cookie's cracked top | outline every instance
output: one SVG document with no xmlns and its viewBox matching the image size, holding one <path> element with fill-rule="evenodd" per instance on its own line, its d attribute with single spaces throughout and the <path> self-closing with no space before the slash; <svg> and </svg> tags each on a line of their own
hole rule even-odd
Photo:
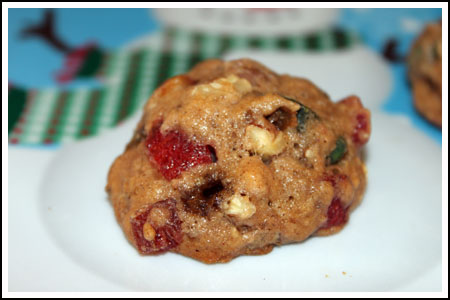
<svg viewBox="0 0 450 300">
<path fill-rule="evenodd" d="M 143 115 L 125 152 L 115 160 L 109 172 L 107 188 L 117 219 L 129 241 L 143 254 L 154 254 L 169 251 L 180 253 L 207 263 L 224 262 L 243 254 L 265 254 L 277 245 L 301 241 L 312 235 L 326 235 L 339 231 L 348 220 L 349 214 L 361 200 L 366 183 L 365 168 L 360 158 L 359 150 L 370 138 L 370 114 L 355 95 L 333 104 L 326 94 L 307 80 L 275 73 L 255 61 L 243 59 L 233 61 L 209 60 L 198 65 L 186 74 L 171 78 L 156 90 L 145 106 Z"/>
</svg>

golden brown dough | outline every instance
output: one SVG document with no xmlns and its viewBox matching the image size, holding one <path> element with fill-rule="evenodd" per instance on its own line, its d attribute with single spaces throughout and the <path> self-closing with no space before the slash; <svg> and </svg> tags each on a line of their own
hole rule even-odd
<svg viewBox="0 0 450 300">
<path fill-rule="evenodd" d="M 360 148 L 368 141 L 370 133 L 370 114 L 355 95 L 335 103 L 331 102 L 327 95 L 308 80 L 277 74 L 249 58 L 231 61 L 209 60 L 199 64 L 186 74 L 171 78 L 156 90 L 145 106 L 143 115 L 125 152 L 116 159 L 110 169 L 106 188 L 118 221 L 129 241 L 143 254 L 154 254 L 171 251 L 208 263 L 226 262 L 239 255 L 269 253 L 274 246 L 302 241 L 313 235 L 327 235 L 337 232 L 346 224 L 349 214 L 360 202 L 366 185 L 365 167 L 360 157 Z"/>
</svg>

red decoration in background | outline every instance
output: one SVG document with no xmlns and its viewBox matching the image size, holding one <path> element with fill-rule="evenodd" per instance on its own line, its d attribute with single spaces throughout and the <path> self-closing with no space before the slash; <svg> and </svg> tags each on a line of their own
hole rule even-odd
<svg viewBox="0 0 450 300">
<path fill-rule="evenodd" d="M 66 58 L 63 69 L 57 73 L 56 78 L 59 83 L 67 83 L 75 78 L 82 67 L 86 59 L 89 52 L 96 48 L 95 44 L 91 43 L 82 46 L 77 48 L 69 53 Z"/>
<path fill-rule="evenodd" d="M 23 38 L 36 37 L 40 38 L 65 55 L 66 55 L 64 63 L 63 69 L 57 72 L 56 79 L 59 83 L 66 83 L 77 77 L 85 77 L 94 76 L 98 70 L 99 71 L 104 54 L 94 43 L 90 43 L 77 47 L 70 47 L 59 37 L 55 34 L 54 17 L 54 11 L 50 9 L 45 11 L 44 18 L 40 23 L 28 26 L 23 29 L 21 33 Z"/>
</svg>

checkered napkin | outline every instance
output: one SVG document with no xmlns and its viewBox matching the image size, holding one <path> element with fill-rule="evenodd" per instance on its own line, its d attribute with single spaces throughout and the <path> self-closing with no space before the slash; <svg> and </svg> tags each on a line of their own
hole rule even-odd
<svg viewBox="0 0 450 300">
<path fill-rule="evenodd" d="M 227 35 L 217 35 L 179 30 L 170 27 L 155 36 L 152 44 L 103 54 L 100 63 L 92 75 L 101 79 L 104 83 L 102 88 L 95 89 L 81 88 L 69 90 L 59 89 L 26 90 L 10 85 L 8 98 L 9 108 L 9 142 L 15 144 L 32 145 L 62 143 L 98 134 L 108 128 L 115 126 L 141 108 L 156 87 L 170 77 L 185 72 L 198 62 L 208 58 L 220 58 L 226 51 L 237 50 L 297 51 L 332 51 L 351 47 L 358 42 L 358 37 L 352 33 L 337 29 L 332 29 L 307 35 L 294 35 L 275 37 Z"/>
</svg>

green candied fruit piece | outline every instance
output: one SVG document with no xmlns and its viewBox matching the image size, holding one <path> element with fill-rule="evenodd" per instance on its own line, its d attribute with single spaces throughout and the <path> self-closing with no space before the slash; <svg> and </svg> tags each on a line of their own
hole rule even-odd
<svg viewBox="0 0 450 300">
<path fill-rule="evenodd" d="M 298 131 L 303 132 L 306 130 L 306 127 L 309 120 L 314 119 L 318 119 L 316 113 L 309 108 L 303 105 L 302 105 L 298 112 L 297 113 L 297 127 Z"/>
<path fill-rule="evenodd" d="M 309 120 L 315 119 L 319 119 L 316 113 L 308 107 L 304 105 L 298 101 L 292 98 L 285 96 L 283 96 L 283 98 L 296 103 L 300 105 L 301 106 L 297 113 L 296 118 L 297 116 L 297 129 L 299 132 L 303 132 L 306 130 L 306 126 Z"/>
<path fill-rule="evenodd" d="M 344 138 L 342 136 L 337 139 L 335 149 L 334 147 L 333 151 L 326 157 L 327 165 L 332 165 L 338 163 L 344 156 L 347 151 L 347 144 Z"/>
</svg>

